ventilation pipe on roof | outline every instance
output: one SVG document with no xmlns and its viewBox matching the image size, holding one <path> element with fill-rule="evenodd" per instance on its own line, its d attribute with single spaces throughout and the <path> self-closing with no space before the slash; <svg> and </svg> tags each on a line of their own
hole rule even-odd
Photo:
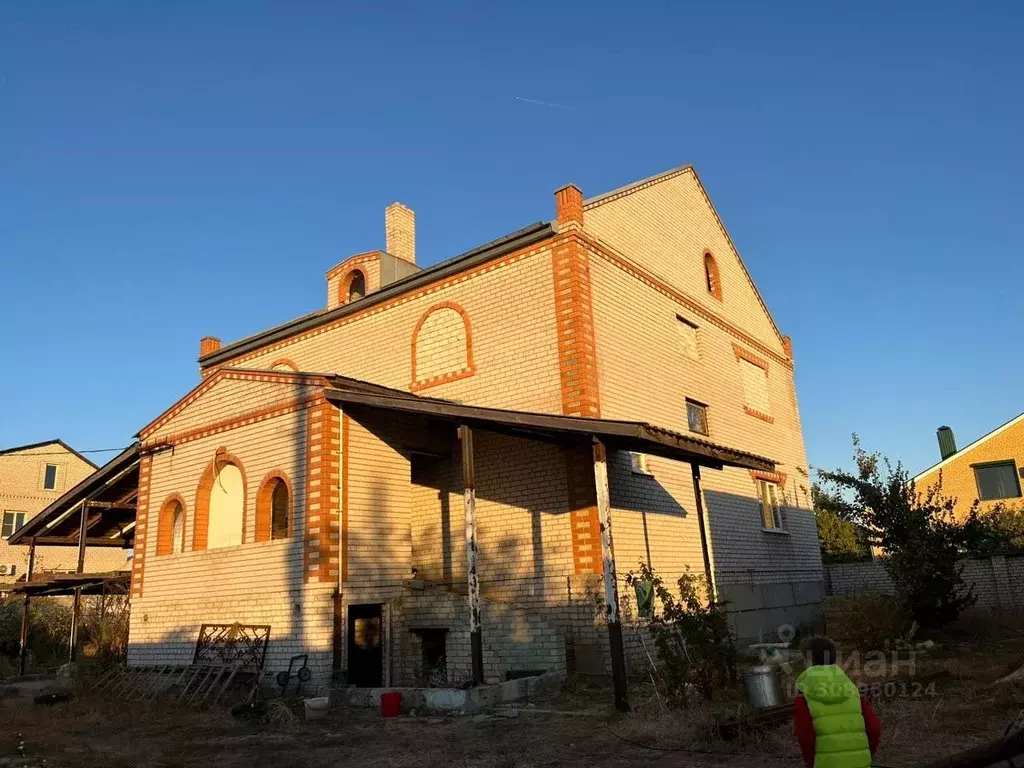
<svg viewBox="0 0 1024 768">
<path fill-rule="evenodd" d="M 953 430 L 947 426 L 942 426 L 937 429 L 937 436 L 941 459 L 944 460 L 955 454 L 957 451 Z"/>
</svg>

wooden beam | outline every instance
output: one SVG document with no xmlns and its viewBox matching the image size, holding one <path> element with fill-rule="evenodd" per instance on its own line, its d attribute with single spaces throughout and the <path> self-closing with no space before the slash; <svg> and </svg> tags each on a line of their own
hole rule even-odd
<svg viewBox="0 0 1024 768">
<path fill-rule="evenodd" d="M 86 503 L 86 507 L 93 509 L 126 511 L 136 511 L 136 505 L 132 504 L 115 502 L 101 502 L 91 501 Z"/>
<path fill-rule="evenodd" d="M 617 578 L 612 531 L 612 524 L 607 466 L 607 454 L 605 445 L 596 439 L 593 444 L 593 460 L 597 505 L 601 537 L 601 548 L 605 594 L 605 615 L 608 627 L 613 685 L 614 703 L 618 711 L 629 711 L 628 693 L 619 607 Z"/>
<path fill-rule="evenodd" d="M 25 675 L 26 671 L 28 635 L 29 634 L 30 596 L 26 591 L 23 604 L 23 612 L 20 633 L 19 664 L 19 675 Z M 35 559 L 35 537 L 30 540 L 30 546 L 28 568 L 26 575 L 26 584 L 31 581 L 34 573 Z"/>
<path fill-rule="evenodd" d="M 695 499 L 695 509 L 698 521 L 699 531 L 708 598 L 710 603 L 716 599 L 713 575 L 710 559 L 701 484 L 701 472 L 699 464 L 691 463 L 693 488 Z"/>
<path fill-rule="evenodd" d="M 48 537 L 42 536 L 37 538 L 36 546 L 79 546 L 79 536 L 56 536 Z M 88 547 L 107 547 L 130 548 L 130 544 L 121 539 L 114 539 L 95 537 L 87 537 L 84 544 Z"/>
<path fill-rule="evenodd" d="M 476 499 L 473 442 L 473 431 L 465 425 L 459 427 L 459 437 L 461 441 L 464 496 L 467 585 L 470 620 L 469 624 L 470 628 L 472 675 L 474 685 L 482 685 L 484 681 L 482 646 L 479 580 L 477 570 L 477 552 L 475 506 Z"/>
</svg>

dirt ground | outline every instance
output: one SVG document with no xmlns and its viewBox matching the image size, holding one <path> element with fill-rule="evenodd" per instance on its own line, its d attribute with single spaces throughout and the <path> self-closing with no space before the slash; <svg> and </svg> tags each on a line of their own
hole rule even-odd
<svg viewBox="0 0 1024 768">
<path fill-rule="evenodd" d="M 30 700 L 7 698 L 0 701 L 0 766 L 47 766 L 51 768 L 193 766 L 211 768 L 298 766 L 383 766 L 515 768 L 538 766 L 623 766 L 640 764 L 672 766 L 798 766 L 800 762 L 789 723 L 727 743 L 709 737 L 712 713 L 700 705 L 683 712 L 664 712 L 649 686 L 636 683 L 631 690 L 634 713 L 615 717 L 608 708 L 612 692 L 603 684 L 568 683 L 559 695 L 521 707 L 517 717 L 425 716 L 381 720 L 376 713 L 360 710 L 334 711 L 323 721 L 303 722 L 284 706 L 271 707 L 271 717 L 257 722 L 236 719 L 224 710 L 195 711 L 168 704 L 128 704 L 84 698 L 56 706 L 33 705 Z M 897 768 L 908 768 L 998 737 L 1024 706 L 1024 685 L 991 685 L 994 680 L 1024 662 L 1024 643 L 949 653 L 938 652 L 919 662 L 913 674 L 879 690 L 875 705 L 883 724 L 883 743 L 875 764 Z M 18 757 L 18 741 L 24 741 L 24 758 Z M 728 704 L 716 714 L 728 714 Z"/>
</svg>

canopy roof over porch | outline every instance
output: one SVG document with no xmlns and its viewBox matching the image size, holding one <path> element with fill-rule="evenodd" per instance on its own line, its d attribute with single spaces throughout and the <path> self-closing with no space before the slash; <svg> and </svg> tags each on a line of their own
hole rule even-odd
<svg viewBox="0 0 1024 768">
<path fill-rule="evenodd" d="M 131 446 L 66 492 L 11 535 L 8 544 L 30 544 L 34 538 L 36 545 L 78 545 L 82 506 L 87 505 L 86 546 L 131 547 L 134 539 L 140 448 L 138 443 Z"/>
<path fill-rule="evenodd" d="M 644 422 L 557 415 L 473 406 L 446 400 L 425 397 L 336 375 L 330 379 L 334 387 L 324 390 L 327 400 L 355 415 L 361 410 L 384 411 L 406 414 L 403 424 L 426 429 L 441 424 L 453 426 L 465 425 L 471 428 L 559 444 L 580 445 L 599 440 L 612 450 L 622 450 L 654 455 L 715 469 L 730 466 L 768 472 L 774 471 L 776 465 L 771 459 L 713 443 Z"/>
<path fill-rule="evenodd" d="M 91 574 L 83 573 L 47 574 L 39 578 L 17 584 L 7 591 L 33 596 L 65 596 L 75 594 L 76 590 L 81 590 L 80 595 L 127 594 L 130 581 L 130 572 L 96 573 Z"/>
</svg>

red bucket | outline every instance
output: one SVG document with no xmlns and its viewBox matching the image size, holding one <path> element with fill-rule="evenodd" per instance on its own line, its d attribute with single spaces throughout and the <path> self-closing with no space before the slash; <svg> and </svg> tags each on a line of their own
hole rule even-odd
<svg viewBox="0 0 1024 768">
<path fill-rule="evenodd" d="M 402 696 L 400 692 L 385 692 L 381 694 L 380 701 L 381 716 L 385 718 L 398 717 L 401 712 L 401 704 Z"/>
</svg>

